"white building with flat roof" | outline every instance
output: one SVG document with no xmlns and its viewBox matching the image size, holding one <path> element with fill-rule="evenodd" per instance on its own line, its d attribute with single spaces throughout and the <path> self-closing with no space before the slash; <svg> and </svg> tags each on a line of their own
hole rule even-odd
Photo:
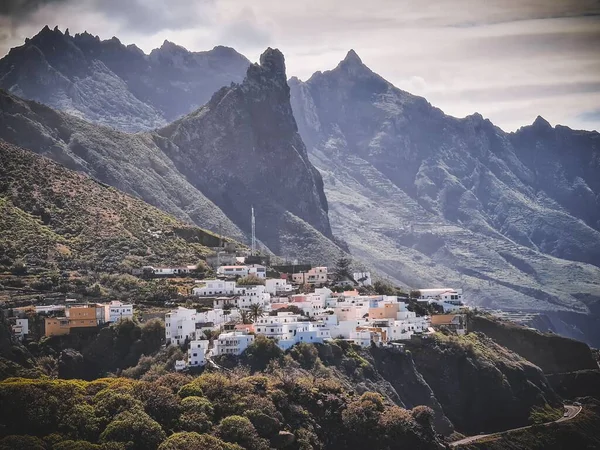
<svg viewBox="0 0 600 450">
<path fill-rule="evenodd" d="M 436 304 L 442 307 L 444 312 L 449 312 L 457 310 L 464 306 L 462 289 L 444 288 L 436 288 L 434 289 L 419 289 L 420 295 L 418 299 L 419 302 L 425 302 L 431 304 Z"/>
<path fill-rule="evenodd" d="M 226 265 L 218 267 L 217 272 L 218 275 L 230 277 L 243 277 L 248 275 L 249 271 L 248 266 L 242 265 Z"/>
<path fill-rule="evenodd" d="M 287 280 L 281 279 L 270 278 L 265 280 L 265 288 L 266 292 L 273 296 L 289 293 L 293 292 L 293 286 L 287 283 Z"/>
<path fill-rule="evenodd" d="M 197 311 L 194 309 L 188 309 L 184 307 L 179 307 L 175 310 L 173 310 L 165 315 L 165 335 L 167 343 L 170 342 L 177 345 L 183 344 L 186 339 L 192 340 L 195 339 L 195 335 L 197 318 Z"/>
<path fill-rule="evenodd" d="M 262 334 L 277 341 L 279 347 L 284 350 L 288 349 L 294 345 L 302 342 L 309 343 L 321 343 L 326 339 L 331 339 L 330 329 L 324 323 L 312 322 L 306 320 L 303 316 L 289 312 L 280 312 L 275 316 L 267 316 L 259 318 L 254 325 L 257 334 Z"/>
<path fill-rule="evenodd" d="M 14 337 L 21 341 L 29 334 L 29 323 L 27 318 L 18 318 L 11 320 L 11 330 Z"/>
<path fill-rule="evenodd" d="M 110 303 L 104 304 L 105 308 L 105 316 L 109 322 L 116 322 L 122 319 L 133 319 L 134 311 L 132 304 L 124 304 L 119 301 L 111 301 Z"/>
<path fill-rule="evenodd" d="M 372 285 L 372 281 L 370 272 L 355 272 L 357 273 L 353 273 L 353 279 L 357 282 L 359 286 L 370 286 Z"/>
<path fill-rule="evenodd" d="M 206 297 L 221 296 L 234 295 L 235 293 L 236 285 L 235 281 L 227 281 L 219 280 L 213 279 L 215 280 L 202 280 L 203 286 L 197 287 L 192 290 L 192 294 L 196 296 L 202 296 Z"/>
<path fill-rule="evenodd" d="M 187 365 L 190 367 L 203 367 L 206 363 L 206 354 L 208 351 L 210 342 L 207 340 L 195 340 L 190 342 L 188 353 Z"/>
<path fill-rule="evenodd" d="M 230 331 L 232 332 L 222 333 L 214 342 L 214 351 L 215 355 L 223 355 L 227 354 L 236 355 L 240 355 L 254 340 L 255 336 L 238 331 Z"/>
</svg>

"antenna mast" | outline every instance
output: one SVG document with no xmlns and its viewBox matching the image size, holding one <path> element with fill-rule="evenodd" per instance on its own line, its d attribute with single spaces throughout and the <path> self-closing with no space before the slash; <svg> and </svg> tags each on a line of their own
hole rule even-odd
<svg viewBox="0 0 600 450">
<path fill-rule="evenodd" d="M 251 209 L 252 213 L 251 220 L 252 234 L 251 251 L 251 255 L 254 256 L 256 250 L 256 246 L 255 225 L 255 218 L 253 205 Z"/>
</svg>

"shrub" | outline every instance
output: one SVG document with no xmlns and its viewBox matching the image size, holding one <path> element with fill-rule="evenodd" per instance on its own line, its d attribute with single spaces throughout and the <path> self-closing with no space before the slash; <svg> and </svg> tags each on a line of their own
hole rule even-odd
<svg viewBox="0 0 600 450">
<path fill-rule="evenodd" d="M 219 425 L 217 431 L 217 435 L 226 441 L 238 444 L 250 450 L 267 450 L 269 447 L 267 441 L 259 437 L 256 430 L 248 418 L 240 416 L 230 416 L 223 419 Z"/>
<path fill-rule="evenodd" d="M 159 450 L 244 450 L 237 445 L 224 442 L 218 438 L 205 434 L 201 434 L 194 432 L 182 432 L 173 434 L 160 445 Z"/>
</svg>

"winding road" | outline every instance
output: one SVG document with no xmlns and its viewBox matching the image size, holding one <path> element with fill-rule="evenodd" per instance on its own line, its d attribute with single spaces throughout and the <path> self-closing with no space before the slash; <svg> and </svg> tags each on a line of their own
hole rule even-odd
<svg viewBox="0 0 600 450">
<path fill-rule="evenodd" d="M 484 438 L 492 436 L 498 436 L 509 433 L 515 431 L 524 430 L 532 427 L 536 425 L 531 425 L 529 426 L 521 427 L 499 432 L 487 434 L 484 434 L 467 437 L 463 439 L 449 443 L 450 447 L 456 447 L 456 446 L 469 444 Z M 545 426 L 554 423 L 558 423 L 570 420 L 577 416 L 581 412 L 582 408 L 581 406 L 568 405 L 564 405 L 565 411 L 565 415 L 558 419 L 552 422 L 548 422 L 540 425 Z"/>
</svg>

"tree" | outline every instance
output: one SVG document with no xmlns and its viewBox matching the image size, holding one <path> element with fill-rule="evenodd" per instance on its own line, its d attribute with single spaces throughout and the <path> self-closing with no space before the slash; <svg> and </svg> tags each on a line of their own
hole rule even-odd
<svg viewBox="0 0 600 450">
<path fill-rule="evenodd" d="M 418 290 L 411 290 L 409 294 L 409 297 L 412 299 L 417 299 L 421 297 L 421 292 Z"/>
<path fill-rule="evenodd" d="M 334 272 L 334 279 L 337 283 L 345 279 L 343 278 L 348 278 L 352 279 L 352 275 L 350 273 L 350 269 L 351 259 L 343 256 L 336 261 Z"/>
<path fill-rule="evenodd" d="M 378 295 L 387 295 L 391 296 L 396 294 L 394 287 L 389 283 L 382 281 L 377 280 L 373 285 L 373 287 Z"/>
<path fill-rule="evenodd" d="M 133 450 L 155 450 L 166 437 L 164 432 L 159 424 L 142 411 L 137 411 L 134 413 L 126 411 L 116 416 L 114 420 L 110 422 L 100 436 L 100 442 L 109 442 L 113 441 L 127 443 L 131 443 L 129 448 Z"/>
<path fill-rule="evenodd" d="M 237 285 L 242 286 L 247 285 L 245 286 L 252 285 L 265 285 L 265 281 L 257 276 L 253 274 L 251 274 L 244 277 L 239 278 L 237 281 Z"/>
<path fill-rule="evenodd" d="M 256 322 L 257 320 L 258 319 L 264 315 L 264 308 L 259 304 L 252 304 L 249 306 L 248 313 L 249 317 L 252 322 Z"/>
<path fill-rule="evenodd" d="M 241 445 L 241 446 L 250 450 L 265 450 L 269 448 L 268 441 L 259 437 L 257 432 L 249 419 L 245 417 L 233 415 L 225 418 L 222 420 L 217 429 L 217 435 L 226 441 Z"/>
<path fill-rule="evenodd" d="M 243 324 L 247 324 L 251 323 L 250 316 L 249 312 L 246 310 L 240 310 L 240 312 L 239 312 L 242 323 Z"/>
<path fill-rule="evenodd" d="M 141 339 L 144 345 L 144 354 L 150 354 L 160 349 L 165 335 L 165 329 L 164 322 L 159 319 L 152 319 L 145 323 L 141 328 Z"/>
<path fill-rule="evenodd" d="M 280 359 L 283 355 L 282 351 L 274 340 L 268 338 L 263 335 L 257 335 L 253 343 L 248 346 L 248 347 L 242 355 L 243 361 L 250 366 L 253 371 L 261 371 L 265 369 L 271 361 Z"/>
<path fill-rule="evenodd" d="M 224 442 L 220 439 L 206 434 L 201 434 L 194 432 L 180 432 L 172 435 L 161 444 L 158 450 L 231 450 L 242 450 L 242 448 L 237 445 Z"/>
</svg>

